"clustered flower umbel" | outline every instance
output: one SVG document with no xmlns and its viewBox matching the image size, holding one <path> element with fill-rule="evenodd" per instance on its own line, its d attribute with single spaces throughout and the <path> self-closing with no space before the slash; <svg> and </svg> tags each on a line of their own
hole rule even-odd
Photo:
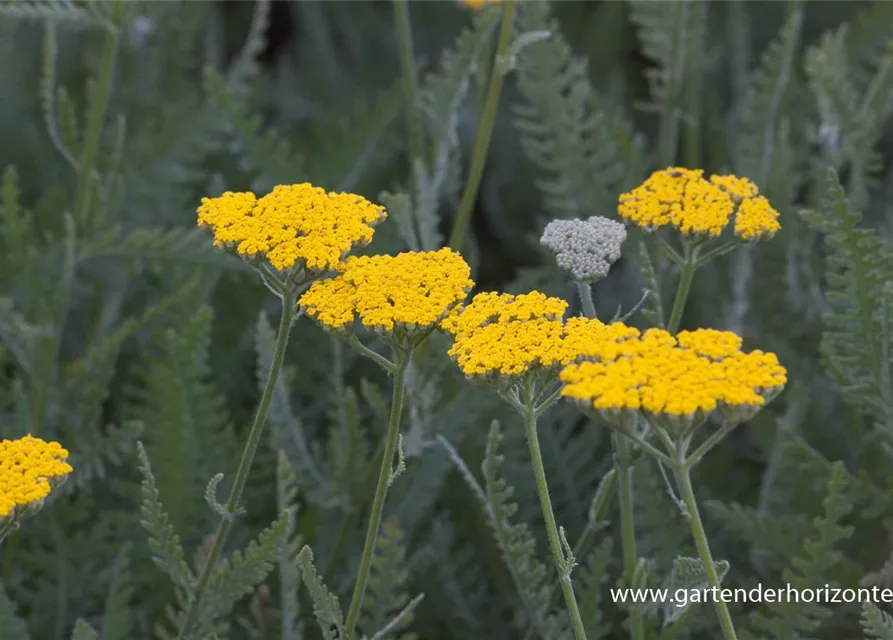
<svg viewBox="0 0 893 640">
<path fill-rule="evenodd" d="M 561 346 L 564 326 L 562 317 L 568 306 L 566 301 L 534 291 L 526 294 L 516 296 L 504 293 L 486 292 L 475 295 L 469 304 L 457 309 L 442 321 L 441 328 L 453 337 L 454 343 L 448 353 L 467 377 L 473 379 L 516 378 L 535 369 L 548 370 L 567 362 Z"/>
<path fill-rule="evenodd" d="M 386 217 L 385 209 L 358 195 L 346 193 L 331 193 L 307 183 L 276 186 L 270 193 L 260 198 L 249 192 L 226 192 L 217 198 L 203 198 L 198 209 L 198 226 L 213 230 L 215 245 L 224 247 L 249 260 L 264 259 L 279 272 L 294 273 L 303 270 L 316 274 L 335 271 L 352 248 L 368 245 L 373 235 L 373 227 Z"/>
<path fill-rule="evenodd" d="M 786 371 L 775 354 L 757 350 L 747 353 L 741 351 L 741 338 L 735 333 L 710 329 L 680 332 L 676 337 L 661 329 L 649 329 L 643 333 L 619 323 L 604 326 L 607 330 L 590 334 L 586 344 L 578 344 L 579 360 L 561 370 L 560 379 L 564 384 L 561 394 L 578 404 L 586 413 L 595 414 L 613 426 L 621 425 L 630 415 L 640 411 L 654 424 L 665 429 L 674 437 L 684 437 L 705 420 L 708 415 L 719 408 L 734 423 L 750 417 L 786 385 Z"/>
<path fill-rule="evenodd" d="M 580 282 L 595 282 L 605 278 L 611 267 L 621 256 L 621 247 L 627 236 L 627 232 L 624 224 L 599 216 L 593 216 L 585 220 L 574 219 L 566 220 L 553 220 L 545 227 L 540 243 L 555 255 L 557 265 L 573 279 Z"/>
<path fill-rule="evenodd" d="M 326 328 L 335 331 L 351 331 L 357 319 L 367 328 L 382 336 L 389 336 L 397 332 L 410 337 L 415 333 L 432 329 L 458 304 L 463 301 L 474 284 L 470 277 L 470 268 L 461 255 L 446 247 L 437 251 L 401 253 L 395 256 L 381 255 L 347 258 L 337 277 L 316 282 L 301 297 L 299 303 L 307 314 Z"/>
<path fill-rule="evenodd" d="M 734 234 L 748 242 L 770 237 L 779 230 L 778 213 L 750 180 L 733 176 L 712 175 L 708 181 L 703 176 L 703 170 L 693 170 L 677 167 L 672 167 L 654 173 L 642 184 L 619 198 L 618 214 L 626 220 L 648 231 L 669 225 L 689 236 L 718 237 L 734 215 Z"/>
<path fill-rule="evenodd" d="M 49 494 L 52 488 L 72 472 L 72 467 L 65 461 L 68 457 L 68 452 L 57 442 L 48 442 L 30 435 L 16 440 L 0 440 L 0 520 L 9 517 L 19 507 L 39 506 Z"/>
</svg>

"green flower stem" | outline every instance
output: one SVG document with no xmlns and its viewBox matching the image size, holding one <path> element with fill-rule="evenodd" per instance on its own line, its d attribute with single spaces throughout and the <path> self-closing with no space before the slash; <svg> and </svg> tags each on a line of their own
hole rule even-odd
<svg viewBox="0 0 893 640">
<path fill-rule="evenodd" d="M 482 116 L 476 138 L 467 182 L 458 209 L 448 246 L 459 253 L 464 241 L 473 206 L 477 196 L 489 147 L 504 78 L 507 72 L 502 63 L 509 48 L 517 0 L 506 0 L 503 4 L 503 15 L 497 48 Z"/>
<path fill-rule="evenodd" d="M 357 624 L 369 577 L 374 551 L 383 514 L 386 496 L 392 471 L 392 467 L 397 445 L 403 405 L 405 373 L 407 366 L 411 359 L 411 352 L 402 352 L 398 354 L 394 373 L 392 401 L 387 436 L 377 485 L 371 509 L 368 527 L 359 569 L 346 619 L 344 638 L 352 638 Z"/>
<path fill-rule="evenodd" d="M 627 586 L 632 586 L 637 563 L 632 476 L 633 469 L 630 457 L 629 444 L 625 435 L 618 433 L 614 437 L 615 456 L 618 481 L 618 497 L 620 508 L 620 516 L 622 547 L 624 562 L 624 570 Z M 645 638 L 644 618 L 640 613 L 634 613 L 631 618 L 632 639 L 641 640 Z"/>
<path fill-rule="evenodd" d="M 263 430 L 274 390 L 283 363 L 293 319 L 297 312 L 296 300 L 293 292 L 282 296 L 282 312 L 272 362 L 257 411 L 247 440 L 225 508 L 228 515 L 221 518 L 215 536 L 213 545 L 199 577 L 194 593 L 186 612 L 186 618 L 177 636 L 178 640 L 185 638 L 196 621 L 202 597 L 234 521 L 234 514 L 238 507 Z"/>
<path fill-rule="evenodd" d="M 417 103 L 417 67 L 415 59 L 408 5 L 408 0 L 394 0 L 393 7 L 398 41 L 402 83 L 405 103 L 411 161 L 410 166 L 422 156 L 421 125 Z"/>
<path fill-rule="evenodd" d="M 689 242 L 685 241 L 684 250 L 684 262 L 682 266 L 682 271 L 669 321 L 667 325 L 667 331 L 671 334 L 677 333 L 695 272 L 698 266 L 698 262 L 699 246 L 692 246 Z"/>
<path fill-rule="evenodd" d="M 694 540 L 709 584 L 717 593 L 720 587 L 720 583 L 699 511 L 690 479 L 689 470 L 681 460 L 672 467 L 680 491 L 681 497 L 686 507 Z M 726 604 L 717 596 L 714 600 L 714 606 L 722 628 L 725 640 L 738 640 L 731 615 Z"/>
<path fill-rule="evenodd" d="M 570 576 L 571 568 L 566 559 L 551 503 L 538 438 L 536 413 L 530 402 L 524 409 L 524 414 L 527 437 L 536 483 L 551 549 L 570 618 L 574 634 L 575 640 L 585 640 L 586 636 L 580 612 L 575 597 Z"/>
<path fill-rule="evenodd" d="M 585 316 L 589 318 L 597 318 L 597 312 L 594 304 L 591 287 L 591 283 L 587 282 L 575 281 L 576 286 L 581 299 L 582 306 Z"/>
</svg>

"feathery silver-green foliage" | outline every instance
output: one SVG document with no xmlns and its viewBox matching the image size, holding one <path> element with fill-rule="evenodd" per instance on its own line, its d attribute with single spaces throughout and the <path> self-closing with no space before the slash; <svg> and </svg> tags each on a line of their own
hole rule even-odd
<svg viewBox="0 0 893 640">
<path fill-rule="evenodd" d="M 488 79 L 493 69 L 508 70 L 471 230 L 477 290 L 540 290 L 574 301 L 573 277 L 611 272 L 592 288 L 600 318 L 634 308 L 629 322 L 641 328 L 663 325 L 677 285 L 677 268 L 658 238 L 627 226 L 620 256 L 575 269 L 536 245 L 546 222 L 604 216 L 613 224 L 618 196 L 657 169 L 677 165 L 749 177 L 780 212 L 781 230 L 772 240 L 737 249 L 697 272 L 681 326 L 738 330 L 748 348 L 775 351 L 789 372 L 789 389 L 749 423 L 734 432 L 697 466 L 692 477 L 718 567 L 729 587 L 893 587 L 893 484 L 889 472 L 893 431 L 893 284 L 893 129 L 893 4 L 874 2 L 519 2 L 507 58 L 493 60 L 503 3 L 474 12 L 456 2 L 407 3 L 415 57 L 415 95 L 405 95 L 392 3 L 7 0 L 0 10 L 0 438 L 36 435 L 67 447 L 75 473 L 0 548 L 0 640 L 176 640 L 221 515 L 235 521 L 188 638 L 239 640 L 344 640 L 344 626 L 388 419 L 390 377 L 303 317 L 297 319 L 244 498 L 231 515 L 222 506 L 275 352 L 272 297 L 243 262 L 218 249 L 194 222 L 200 197 L 306 181 L 385 203 L 389 216 L 363 254 L 436 249 L 444 244 L 467 173 Z M 389 493 L 359 628 L 365 639 L 416 638 L 570 638 L 521 429 L 512 413 L 484 389 L 471 386 L 445 354 L 450 340 L 434 334 L 408 369 L 402 438 L 405 466 Z M 609 589 L 626 586 L 608 434 L 561 401 L 539 417 L 538 428 L 554 511 L 579 562 L 572 576 L 588 639 L 628 637 L 630 605 L 612 602 Z M 633 473 L 638 559 L 633 586 L 703 588 L 703 565 L 659 467 L 641 455 Z M 749 603 L 732 608 L 740 639 L 893 638 L 890 604 Z M 675 606 L 645 605 L 647 639 L 711 640 L 721 635 L 711 605 Z"/>
</svg>

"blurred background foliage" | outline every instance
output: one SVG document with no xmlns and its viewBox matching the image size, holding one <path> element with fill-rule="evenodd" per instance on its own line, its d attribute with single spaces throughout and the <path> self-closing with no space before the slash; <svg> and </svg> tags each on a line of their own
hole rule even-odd
<svg viewBox="0 0 893 640">
<path fill-rule="evenodd" d="M 258 279 L 193 228 L 200 197 L 303 181 L 386 201 L 392 213 L 367 250 L 386 254 L 448 237 L 475 136 L 500 8 L 475 14 L 453 1 L 411 1 L 409 9 L 422 86 L 427 152 L 444 152 L 445 164 L 426 167 L 440 183 L 424 192 L 408 150 L 392 4 L 386 1 L 164 2 L 3 1 L 0 7 L 0 224 L 0 437 L 52 437 L 71 450 L 75 473 L 59 497 L 0 548 L 0 638 L 67 639 L 80 617 L 109 640 L 172 637 L 180 604 L 168 578 L 152 563 L 143 518 L 153 527 L 134 443 L 144 443 L 163 506 L 193 568 L 200 560 L 217 517 L 204 500 L 205 484 L 217 473 L 232 476 L 269 359 L 276 306 Z M 779 210 L 784 229 L 774 240 L 727 255 L 697 276 L 682 326 L 733 329 L 745 336 L 745 347 L 777 351 L 792 380 L 784 395 L 706 459 L 696 474 L 716 557 L 730 560 L 729 586 L 893 584 L 888 444 L 893 436 L 893 390 L 889 377 L 891 145 L 893 2 L 795 2 L 524 2 L 515 23 L 519 33 L 551 32 L 514 52 L 467 244 L 478 288 L 520 292 L 535 288 L 575 303 L 574 290 L 536 244 L 541 228 L 553 217 L 615 216 L 616 197 L 656 169 L 677 165 L 751 177 Z M 527 523 L 541 559 L 547 553 L 521 429 L 494 397 L 463 382 L 436 338 L 411 371 L 404 435 L 408 469 L 394 486 L 363 628 L 370 636 L 418 592 L 426 595 L 409 626 L 386 638 L 523 638 L 542 605 L 519 596 L 511 562 L 537 562 L 518 531 L 507 550 L 435 433 L 451 441 L 485 490 L 496 490 L 495 452 L 481 471 L 491 420 L 502 420 L 500 476 L 514 487 L 515 523 Z M 387 411 L 387 379 L 348 348 L 303 319 L 293 332 L 285 375 L 229 549 L 242 549 L 290 503 L 300 507 L 282 550 L 230 593 L 217 593 L 207 638 L 319 638 L 305 588 L 297 590 L 296 548 L 310 543 L 320 574 L 342 601 L 350 594 Z M 590 531 L 574 576 L 590 639 L 624 637 L 624 612 L 606 596 L 620 574 L 613 508 L 603 528 L 591 519 L 589 504 L 610 461 L 607 434 L 560 405 L 542 420 L 544 450 L 557 516 L 572 541 Z M 734 606 L 744 638 L 861 638 L 860 615 L 871 637 L 893 637 L 892 624 L 877 608 L 799 604 Z M 641 555 L 648 557 L 648 584 L 683 584 L 673 559 L 693 555 L 685 523 L 666 492 L 658 470 L 643 462 L 635 468 Z M 652 285 L 669 308 L 676 275 L 656 244 L 632 233 L 623 258 L 594 292 L 602 317 L 632 309 Z M 697 605 L 683 614 L 654 609 L 650 638 L 716 638 L 711 608 Z M 630 321 L 645 326 L 658 310 L 653 295 Z"/>
</svg>

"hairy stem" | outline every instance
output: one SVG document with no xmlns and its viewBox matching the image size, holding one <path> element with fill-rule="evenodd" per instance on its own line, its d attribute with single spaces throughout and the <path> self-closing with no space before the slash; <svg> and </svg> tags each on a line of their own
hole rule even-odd
<svg viewBox="0 0 893 640">
<path fill-rule="evenodd" d="M 510 43 L 515 11 L 516 0 L 506 0 L 503 4 L 503 15 L 500 33 L 483 112 L 476 138 L 468 177 L 449 241 L 449 247 L 460 253 L 464 241 L 471 214 L 478 192 L 489 147 L 504 78 L 507 72 L 502 64 Z"/>
<path fill-rule="evenodd" d="M 582 306 L 585 316 L 589 318 L 597 318 L 597 312 L 594 304 L 590 282 L 575 281 L 576 286 L 581 299 Z"/>
<path fill-rule="evenodd" d="M 284 294 L 282 298 L 282 312 L 271 366 L 236 474 L 225 508 L 228 515 L 221 518 L 214 539 L 213 545 L 197 582 L 195 591 L 187 609 L 185 620 L 177 636 L 178 640 L 183 640 L 196 622 L 202 597 L 234 521 L 234 514 L 238 507 L 263 430 L 272 397 L 283 363 L 293 319 L 297 311 L 294 294 Z"/>
<path fill-rule="evenodd" d="M 401 78 L 404 96 L 406 113 L 411 166 L 422 155 L 421 126 L 417 104 L 417 67 L 414 52 L 413 42 L 408 5 L 408 0 L 394 0 L 393 6 L 398 42 L 401 71 Z"/>
<path fill-rule="evenodd" d="M 686 507 L 694 540 L 709 584 L 716 594 L 721 586 L 703 524 L 699 512 L 690 478 L 689 470 L 684 463 L 673 464 L 673 471 L 680 491 L 681 497 Z M 731 615 L 726 604 L 721 598 L 715 597 L 713 603 L 722 628 L 724 640 L 738 640 Z"/>
<path fill-rule="evenodd" d="M 539 497 L 551 549 L 576 640 L 585 640 L 586 636 L 580 612 L 575 597 L 570 576 L 571 570 L 564 553 L 549 494 L 538 438 L 536 413 L 530 401 L 524 411 L 527 438 Z"/>
<path fill-rule="evenodd" d="M 361 560 L 345 624 L 344 638 L 352 638 L 357 624 L 369 577 L 375 547 L 384 509 L 397 444 L 404 397 L 404 382 L 406 369 L 411 359 L 411 353 L 400 353 L 397 358 L 394 374 L 392 399 L 387 436 L 377 485 L 373 501 Z"/>
<path fill-rule="evenodd" d="M 676 334 L 678 330 L 689 293 L 695 272 L 698 266 L 698 257 L 699 249 L 686 242 L 684 249 L 684 261 L 680 278 L 670 317 L 667 326 L 667 331 L 671 334 Z"/>
</svg>

